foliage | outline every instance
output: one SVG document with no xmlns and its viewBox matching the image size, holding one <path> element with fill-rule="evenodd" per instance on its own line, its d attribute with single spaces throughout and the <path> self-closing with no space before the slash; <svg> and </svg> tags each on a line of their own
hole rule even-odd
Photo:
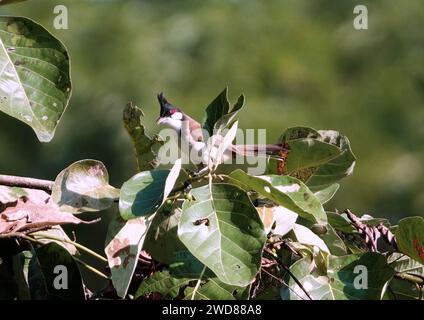
<svg viewBox="0 0 424 320">
<path fill-rule="evenodd" d="M 154 146 L 161 145 L 160 137 L 149 138 L 141 121 L 142 110 L 129 104 L 124 111 L 124 125 L 132 140 L 139 172 L 122 184 L 119 190 L 110 185 L 106 167 L 97 160 L 82 160 L 74 163 L 60 172 L 54 182 L 22 185 L 18 180 L 0 187 L 0 254 L 0 296 L 11 299 L 93 299 L 105 297 L 107 289 L 93 294 L 85 289 L 79 268 L 84 267 L 109 280 L 115 298 L 132 299 L 256 299 L 270 297 L 286 300 L 299 299 L 422 299 L 424 279 L 424 220 L 418 216 L 401 220 L 398 226 L 390 226 L 387 221 L 365 215 L 359 218 L 349 210 L 342 212 L 327 212 L 323 207 L 336 193 L 342 179 L 353 173 L 356 160 L 347 137 L 336 131 L 297 127 L 286 129 L 278 142 L 288 149 L 283 168 L 270 158 L 266 174 L 254 177 L 239 168 L 224 174 L 217 159 L 233 140 L 238 124 L 237 117 L 244 104 L 244 95 L 240 96 L 231 111 L 226 88 L 207 106 L 203 126 L 212 136 L 212 140 L 220 138 L 224 129 L 230 129 L 221 142 L 222 147 L 204 170 L 187 173 L 178 159 L 170 169 L 160 168 Z M 61 43 L 41 26 L 25 18 L 1 17 L 0 21 L 1 65 L 0 82 L 9 81 L 10 85 L 1 88 L 4 101 L 0 105 L 1 110 L 31 126 L 41 141 L 51 141 L 57 124 L 67 105 L 71 89 L 68 53 Z M 110 223 L 105 246 L 106 258 L 68 237 L 59 225 L 85 223 L 75 214 L 104 210 L 116 204 L 119 210 Z M 66 266 L 69 290 L 58 290 L 55 268 L 59 265 Z M 90 255 L 109 265 L 105 274 L 82 261 L 82 253 Z M 0 181 L 11 181 L 8 176 L 0 176 Z M 30 62 L 35 58 L 40 60 L 36 65 Z"/>
</svg>

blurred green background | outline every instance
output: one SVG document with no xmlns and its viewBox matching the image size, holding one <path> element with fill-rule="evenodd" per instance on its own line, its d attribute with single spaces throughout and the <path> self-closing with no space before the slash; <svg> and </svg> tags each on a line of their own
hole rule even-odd
<svg viewBox="0 0 424 320">
<path fill-rule="evenodd" d="M 137 1 L 32 0 L 0 8 L 0 13 L 27 16 L 39 22 L 65 43 L 71 56 L 73 84 L 73 95 L 52 143 L 40 144 L 30 128 L 4 114 L 0 114 L 0 173 L 54 179 L 58 172 L 71 163 L 86 158 L 102 160 L 108 168 L 112 184 L 118 187 L 136 171 L 132 148 L 121 121 L 123 108 L 130 99 L 145 110 L 147 125 L 151 132 L 157 132 L 154 122 L 158 115 L 156 92 L 164 91 L 169 99 L 197 119 L 201 120 L 205 107 L 227 84 L 230 88 L 230 97 L 233 101 L 243 91 L 248 99 L 240 123 L 241 128 L 267 128 L 268 142 L 275 142 L 286 127 L 304 125 L 320 129 L 335 129 L 347 135 L 358 160 L 353 176 L 342 181 L 341 188 L 327 208 L 351 209 L 358 214 L 366 213 L 387 217 L 394 223 L 400 218 L 411 215 L 424 215 L 424 195 L 422 191 L 424 172 L 424 2 L 420 0 L 399 1 L 393 0 L 354 1 L 319 0 L 309 1 L 255 0 L 167 1 L 163 0 Z M 59 4 L 66 5 L 69 13 L 69 30 L 54 30 L 53 25 L 53 8 Z M 369 30 L 353 29 L 353 9 L 358 3 L 368 6 Z M 103 244 L 106 218 L 103 223 L 98 225 L 99 237 L 93 240 L 93 226 L 80 226 L 82 240 L 100 248 Z"/>
</svg>

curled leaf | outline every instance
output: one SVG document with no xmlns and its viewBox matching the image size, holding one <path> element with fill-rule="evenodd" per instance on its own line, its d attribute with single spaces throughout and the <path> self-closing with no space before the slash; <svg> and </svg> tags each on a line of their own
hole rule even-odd
<svg viewBox="0 0 424 320">
<path fill-rule="evenodd" d="M 95 160 L 82 160 L 72 164 L 68 167 L 59 173 L 53 186 L 52 193 L 53 202 L 56 202 L 62 211 L 74 213 L 78 213 L 104 210 L 110 207 L 113 202 L 119 197 L 119 190 L 109 185 L 109 178 L 107 170 L 102 162 Z"/>
</svg>

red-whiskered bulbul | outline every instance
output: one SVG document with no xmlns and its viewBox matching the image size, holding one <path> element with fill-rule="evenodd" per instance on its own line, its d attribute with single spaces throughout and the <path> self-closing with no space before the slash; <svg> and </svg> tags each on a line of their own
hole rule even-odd
<svg viewBox="0 0 424 320">
<path fill-rule="evenodd" d="M 190 149 L 195 147 L 196 153 L 204 149 L 206 144 L 204 138 L 201 124 L 186 114 L 179 108 L 169 103 L 162 93 L 159 93 L 157 97 L 160 105 L 160 115 L 157 121 L 157 124 L 162 124 L 174 129 L 177 133 L 181 143 L 187 143 Z M 288 149 L 281 144 L 251 145 L 237 145 L 231 144 L 224 153 L 222 159 L 218 162 L 222 163 L 226 161 L 229 157 L 234 158 L 237 156 L 261 156 L 265 157 L 270 156 L 279 159 L 284 162 Z"/>
</svg>

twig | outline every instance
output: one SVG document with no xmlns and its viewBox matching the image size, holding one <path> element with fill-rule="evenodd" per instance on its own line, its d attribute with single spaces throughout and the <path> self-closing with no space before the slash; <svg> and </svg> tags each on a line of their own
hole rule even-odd
<svg viewBox="0 0 424 320">
<path fill-rule="evenodd" d="M 49 193 L 51 193 L 54 182 L 54 181 L 45 180 L 25 177 L 6 175 L 0 175 L 0 185 L 8 186 L 13 187 L 19 187 L 33 189 L 43 190 Z"/>
<path fill-rule="evenodd" d="M 204 273 L 206 269 L 206 265 L 202 270 L 198 280 L 192 294 L 191 299 L 192 300 L 194 300 L 196 292 L 197 292 L 200 286 Z"/>
<path fill-rule="evenodd" d="M 73 245 L 77 248 L 95 257 L 104 262 L 108 262 L 108 260 L 104 257 L 90 249 L 74 241 L 56 237 L 49 235 L 42 235 L 38 238 L 43 239 L 49 239 L 61 242 L 67 243 Z"/>
<path fill-rule="evenodd" d="M 314 300 L 312 298 L 307 291 L 303 286 L 301 283 L 294 275 L 286 265 L 267 248 L 263 249 L 268 253 L 277 261 L 279 265 L 281 265 L 286 272 L 290 275 L 296 283 L 310 300 Z"/>
<path fill-rule="evenodd" d="M 279 282 L 281 284 L 285 286 L 291 291 L 295 294 L 300 298 L 303 300 L 306 300 L 293 289 L 280 278 L 277 277 L 271 273 L 264 269 L 261 270 L 272 278 Z"/>
<path fill-rule="evenodd" d="M 98 275 L 104 278 L 109 280 L 109 277 L 107 276 L 103 273 L 90 265 L 89 265 L 83 261 L 78 258 L 74 256 L 73 259 L 77 262 L 82 265 L 89 270 Z"/>
<path fill-rule="evenodd" d="M 15 233 L 3 234 L 5 235 L 0 235 L 0 239 L 3 238 L 11 238 L 13 237 L 25 239 L 29 241 L 41 244 L 45 244 L 40 241 L 40 240 L 45 239 L 55 240 L 55 241 L 67 243 L 73 245 L 77 248 L 97 258 L 103 262 L 107 262 L 108 260 L 104 257 L 88 248 L 74 241 L 56 237 L 48 235 L 39 235 L 37 240 L 34 238 L 29 236 L 23 232 L 13 232 Z M 33 232 L 35 231 L 30 231 Z"/>
<path fill-rule="evenodd" d="M 421 287 L 424 285 L 424 278 L 420 277 L 420 276 L 408 273 L 403 273 L 399 272 L 395 274 L 395 277 L 415 284 Z"/>
</svg>

